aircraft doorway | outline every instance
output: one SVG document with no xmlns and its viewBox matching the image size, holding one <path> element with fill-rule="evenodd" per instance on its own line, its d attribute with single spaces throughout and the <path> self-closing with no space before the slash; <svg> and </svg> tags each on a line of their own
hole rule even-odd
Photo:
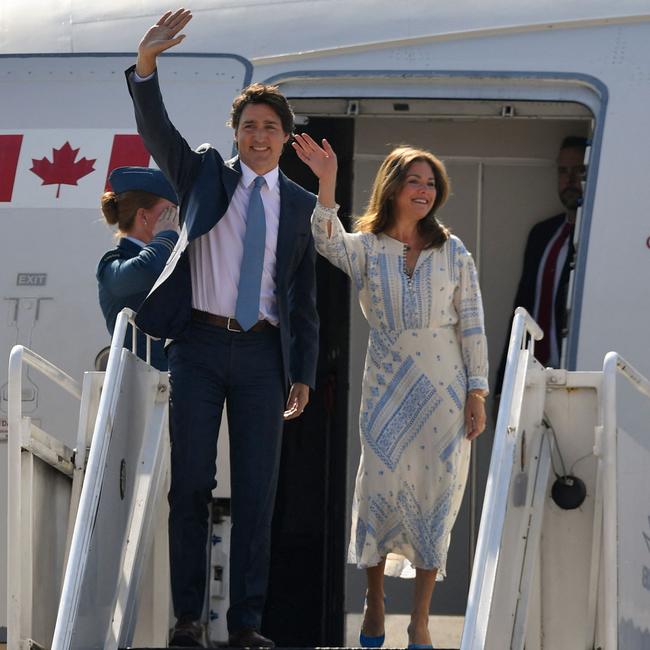
<svg viewBox="0 0 650 650">
<path fill-rule="evenodd" d="M 582 105 L 568 102 L 523 102 L 404 99 L 326 99 L 308 98 L 291 100 L 297 114 L 308 118 L 308 125 L 297 127 L 317 138 L 327 136 L 339 156 L 339 202 L 344 216 L 363 212 L 375 173 L 385 154 L 400 143 L 428 148 L 445 162 L 452 182 L 452 196 L 439 215 L 473 254 L 479 270 L 489 348 L 491 391 L 507 336 L 527 235 L 533 224 L 564 211 L 557 195 L 556 158 L 562 138 L 571 135 L 589 137 L 593 129 L 593 114 Z M 300 470 L 313 475 L 326 463 L 332 488 L 323 530 L 329 537 L 321 568 L 324 575 L 336 577 L 312 583 L 313 591 L 324 589 L 323 595 L 296 595 L 293 603 L 301 602 L 301 619 L 307 602 L 323 603 L 319 615 L 331 622 L 320 625 L 322 636 L 309 636 L 311 644 L 356 645 L 365 589 L 365 573 L 345 564 L 349 537 L 351 501 L 359 455 L 358 416 L 368 328 L 346 278 L 326 262 L 318 260 L 319 292 L 325 287 L 325 297 L 318 295 L 323 332 L 321 336 L 321 365 L 334 348 L 337 354 L 336 366 L 336 439 L 326 458 L 312 458 L 317 465 Z M 488 400 L 488 428 L 474 446 L 472 467 L 463 505 L 454 529 L 447 567 L 448 578 L 435 588 L 431 610 L 433 615 L 463 617 L 490 458 L 493 433 L 493 402 Z M 388 578 L 386 586 L 390 614 L 405 615 L 409 613 L 414 582 Z M 315 180 L 290 151 L 283 162 L 286 173 L 309 189 L 316 190 Z M 342 640 L 343 612 L 350 621 L 348 636 Z M 406 623 L 400 624 L 402 636 L 391 643 L 404 642 Z M 319 428 L 302 433 L 311 439 L 323 424 L 319 419 Z M 310 495 L 304 494 L 295 497 L 308 501 Z M 331 459 L 336 448 L 341 457 Z"/>
<path fill-rule="evenodd" d="M 495 377 L 509 330 L 513 302 L 521 270 L 527 234 L 534 223 L 565 211 L 557 196 L 556 157 L 563 138 L 569 135 L 590 136 L 591 115 L 587 109 L 577 104 L 522 102 L 505 106 L 502 102 L 481 101 L 469 102 L 430 100 L 382 100 L 359 100 L 359 115 L 355 123 L 353 214 L 362 211 L 369 197 L 372 180 L 382 159 L 392 147 L 405 143 L 429 149 L 445 162 L 452 184 L 452 196 L 438 216 L 463 241 L 474 257 L 478 268 L 483 298 L 490 365 L 490 388 L 495 391 Z M 488 405 L 488 428 L 474 446 L 472 467 L 463 505 L 454 529 L 447 566 L 447 579 L 437 585 L 432 602 L 432 614 L 462 616 L 465 610 L 473 557 L 492 445 L 494 403 L 490 398 Z M 350 413 L 358 406 L 367 328 L 356 302 L 352 299 L 350 337 Z M 408 614 L 414 587 L 409 580 L 389 579 L 386 587 L 392 613 Z M 346 612 L 361 612 L 366 584 L 363 573 L 349 566 L 346 575 Z M 351 499 L 359 451 L 358 437 L 351 422 L 348 452 L 348 503 Z"/>
</svg>

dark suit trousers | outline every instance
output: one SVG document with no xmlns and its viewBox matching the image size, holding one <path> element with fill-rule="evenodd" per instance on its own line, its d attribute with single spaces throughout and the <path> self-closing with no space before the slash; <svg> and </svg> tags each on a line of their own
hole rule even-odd
<svg viewBox="0 0 650 650">
<path fill-rule="evenodd" d="M 272 327 L 261 332 L 235 333 L 214 326 L 193 321 L 182 338 L 173 342 L 168 351 L 171 391 L 170 400 L 171 472 L 169 534 L 172 593 L 175 615 L 199 620 L 203 609 L 207 567 L 208 507 L 215 484 L 215 463 L 218 432 L 223 406 L 226 399 L 230 445 L 232 528 L 230 554 L 230 608 L 228 612 L 228 628 L 231 632 L 250 627 L 259 629 L 267 589 L 271 524 L 279 467 L 285 393 L 279 331 Z"/>
</svg>

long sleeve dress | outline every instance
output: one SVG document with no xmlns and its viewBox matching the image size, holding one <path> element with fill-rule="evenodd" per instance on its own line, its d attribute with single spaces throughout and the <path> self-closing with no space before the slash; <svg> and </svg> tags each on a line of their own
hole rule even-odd
<svg viewBox="0 0 650 650">
<path fill-rule="evenodd" d="M 358 292 L 361 308 L 370 328 L 362 385 L 360 420 L 361 456 L 356 480 L 348 561 L 362 568 L 374 566 L 387 557 L 385 574 L 412 578 L 415 568 L 437 569 L 440 580 L 444 576 L 450 533 L 461 503 L 467 479 L 471 443 L 465 438 L 464 411 L 466 395 L 470 389 L 487 390 L 488 360 L 481 298 L 474 261 L 460 240 L 452 234 L 441 248 L 422 250 L 410 278 L 405 271 L 405 246 L 386 234 L 347 233 L 334 212 L 317 204 L 311 220 L 316 250 L 349 276 Z"/>
</svg>

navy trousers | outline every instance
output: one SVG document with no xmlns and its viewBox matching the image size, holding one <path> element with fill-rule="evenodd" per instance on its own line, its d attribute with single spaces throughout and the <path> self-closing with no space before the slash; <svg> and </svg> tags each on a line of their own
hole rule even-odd
<svg viewBox="0 0 650 650">
<path fill-rule="evenodd" d="M 225 399 L 227 411 L 230 446 L 231 490 L 230 605 L 227 628 L 232 632 L 247 628 L 259 629 L 267 588 L 270 550 L 270 532 L 280 459 L 284 404 L 286 392 L 283 373 L 279 330 L 270 327 L 260 332 L 234 333 L 219 327 L 192 321 L 186 335 L 172 343 L 168 351 L 171 390 L 170 399 L 171 473 L 169 532 L 172 597 L 176 617 L 200 620 L 203 608 L 206 580 L 208 521 L 208 507 L 215 482 L 215 465 L 218 431 Z"/>
</svg>

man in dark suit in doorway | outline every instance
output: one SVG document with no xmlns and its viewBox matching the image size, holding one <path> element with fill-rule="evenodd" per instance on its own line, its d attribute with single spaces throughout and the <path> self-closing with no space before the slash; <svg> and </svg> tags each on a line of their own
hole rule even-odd
<svg viewBox="0 0 650 650">
<path fill-rule="evenodd" d="M 314 385 L 318 340 L 318 320 L 315 301 L 314 249 L 309 222 L 316 198 L 289 180 L 277 168 L 280 155 L 293 130 L 293 115 L 285 97 L 274 87 L 253 83 L 233 101 L 231 120 L 239 155 L 225 163 L 218 152 L 206 144 L 194 152 L 170 122 L 161 98 L 156 69 L 157 55 L 182 41 L 181 31 L 192 17 L 187 10 L 166 13 L 141 39 L 136 65 L 126 72 L 139 132 L 157 164 L 173 185 L 180 199 L 181 235 L 167 265 L 138 313 L 137 323 L 147 333 L 169 340 L 171 462 L 170 517 L 169 521 L 172 594 L 176 619 L 171 645 L 201 646 L 203 633 L 200 622 L 205 596 L 208 507 L 214 486 L 217 437 L 223 406 L 226 401 L 230 441 L 232 526 L 230 568 L 229 646 L 241 647 L 273 647 L 273 642 L 258 634 L 267 587 L 271 521 L 279 466 L 283 420 L 299 416 L 309 400 L 309 387 Z"/>
<path fill-rule="evenodd" d="M 573 237 L 577 209 L 582 203 L 582 183 L 585 179 L 587 170 L 584 161 L 587 139 L 576 136 L 568 136 L 562 142 L 557 160 L 558 195 L 566 211 L 538 223 L 530 231 L 525 249 L 523 268 L 513 307 L 523 306 L 539 324 L 544 332 L 544 338 L 535 344 L 535 357 L 545 366 L 559 367 L 563 330 L 566 326 L 566 304 L 571 262 L 574 255 Z M 499 392 L 503 378 L 507 353 L 506 343 L 497 377 Z"/>
</svg>

